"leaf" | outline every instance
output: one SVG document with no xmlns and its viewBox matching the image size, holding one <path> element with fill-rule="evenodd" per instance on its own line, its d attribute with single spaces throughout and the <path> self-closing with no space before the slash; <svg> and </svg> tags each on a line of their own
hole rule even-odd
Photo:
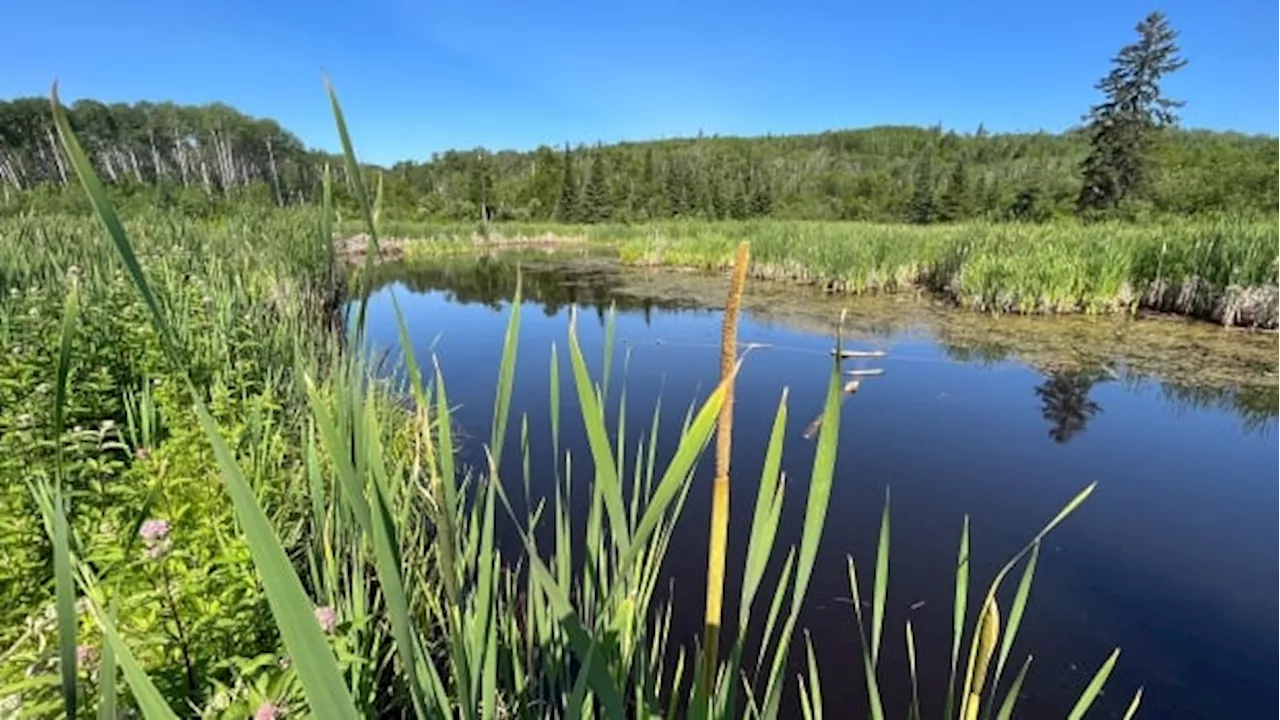
<svg viewBox="0 0 1280 720">
<path fill-rule="evenodd" d="M 1101 693 L 1118 659 L 1120 651 L 1117 647 L 1104 662 L 1083 692 L 1068 716 L 1068 720 L 1081 720 L 1097 698 Z M 1136 701 L 1131 706 L 1135 705 Z"/>
</svg>

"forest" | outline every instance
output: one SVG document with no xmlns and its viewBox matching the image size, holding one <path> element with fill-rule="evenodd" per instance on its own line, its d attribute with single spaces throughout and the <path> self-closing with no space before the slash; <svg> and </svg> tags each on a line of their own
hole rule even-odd
<svg viewBox="0 0 1280 720">
<path fill-rule="evenodd" d="M 995 134 L 981 127 L 962 133 L 935 127 L 882 126 L 793 136 L 727 137 L 713 135 L 652 141 L 537 148 L 531 151 L 449 150 L 424 161 L 401 161 L 386 169 L 365 164 L 367 172 L 382 171 L 384 212 L 387 218 L 412 221 L 480 221 L 637 222 L 677 218 L 709 220 L 761 218 L 931 223 L 973 220 L 1042 222 L 1075 214 L 1090 140 L 1084 127 L 1061 133 Z M 310 148 L 274 120 L 249 117 L 226 105 L 185 106 L 168 103 L 107 104 L 83 99 L 68 108 L 69 120 L 123 211 L 148 207 L 174 209 L 195 217 L 216 215 L 244 205 L 293 205 L 316 201 L 326 164 L 343 180 L 341 158 Z M 1170 127 L 1162 130 L 1150 155 L 1149 189 L 1140 202 L 1126 204 L 1124 217 L 1140 220 L 1162 215 L 1275 213 L 1278 202 L 1278 138 Z M 47 98 L 22 98 L 0 103 L 0 213 L 89 211 L 77 187 L 55 136 Z M 335 186 L 337 208 L 354 216 L 355 204 L 348 181 Z"/>
</svg>

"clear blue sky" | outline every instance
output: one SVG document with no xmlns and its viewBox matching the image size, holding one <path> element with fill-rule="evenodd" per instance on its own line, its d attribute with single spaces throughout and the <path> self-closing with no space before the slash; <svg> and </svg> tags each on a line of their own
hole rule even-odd
<svg viewBox="0 0 1280 720">
<path fill-rule="evenodd" d="M 223 101 L 253 115 L 274 117 L 312 146 L 335 149 L 336 139 L 323 94 L 321 71 L 328 71 L 337 86 L 362 159 L 383 164 L 450 148 L 529 148 L 541 143 L 612 141 L 684 135 L 790 133 L 881 124 L 934 124 L 971 131 L 981 121 L 991 130 L 1060 130 L 1075 124 L 1098 96 L 1093 87 L 1116 51 L 1134 38 L 1133 27 L 1150 9 L 1164 10 L 1177 30 L 1188 66 L 1166 81 L 1167 94 L 1186 101 L 1184 125 L 1277 134 L 1277 5 L 1271 0 L 1172 0 L 1159 5 L 1128 0 L 972 0 L 930 3 L 919 0 L 793 0 L 789 2 L 654 0 L 459 2 L 388 0 L 342 3 L 335 0 L 113 1 L 67 0 L 60 2 L 13 2 L 5 9 L 0 97 L 46 93 L 59 78 L 64 99 Z"/>
</svg>

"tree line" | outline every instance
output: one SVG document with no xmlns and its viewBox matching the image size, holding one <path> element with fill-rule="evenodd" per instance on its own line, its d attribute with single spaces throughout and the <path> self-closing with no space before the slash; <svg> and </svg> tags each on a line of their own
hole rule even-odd
<svg viewBox="0 0 1280 720">
<path fill-rule="evenodd" d="M 980 126 L 970 132 L 916 127 L 886 126 L 800 135 L 745 137 L 704 136 L 654 141 L 538 148 L 531 151 L 454 150 L 369 171 L 382 174 L 384 215 L 405 220 L 623 222 L 676 218 L 723 219 L 774 218 L 929 223 L 976 219 L 1040 221 L 1076 214 L 1140 217 L 1211 212 L 1272 213 L 1280 202 L 1280 145 L 1275 137 L 1177 128 L 1175 110 L 1181 104 L 1160 95 L 1159 79 L 1184 65 L 1165 17 L 1155 12 L 1137 25 L 1138 40 L 1115 56 L 1112 71 L 1097 85 L 1105 100 L 1089 110 L 1085 125 L 1063 133 L 990 133 Z M 283 205 L 316 200 L 324 165 L 334 168 L 338 206 L 354 212 L 354 201 L 344 189 L 342 163 L 325 153 L 312 150 L 272 120 L 249 117 L 225 105 L 185 106 L 168 103 L 105 104 L 83 99 L 69 108 L 70 120 L 95 164 L 120 195 L 150 204 L 178 205 L 195 214 L 246 202 Z M 77 202 L 75 195 L 59 192 L 69 177 L 44 98 L 22 98 L 0 104 L 0 207 L 14 211 Z"/>
</svg>

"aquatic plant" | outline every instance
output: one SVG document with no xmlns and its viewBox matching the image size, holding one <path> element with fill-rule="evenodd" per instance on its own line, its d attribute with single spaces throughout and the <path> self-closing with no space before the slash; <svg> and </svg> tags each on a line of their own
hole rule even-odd
<svg viewBox="0 0 1280 720">
<path fill-rule="evenodd" d="M 176 412 L 155 414 L 148 382 L 126 400 L 135 461 L 159 474 L 143 502 L 130 504 L 128 538 L 151 548 L 172 542 L 156 560 L 179 570 L 188 548 L 233 546 L 246 596 L 266 600 L 252 605 L 273 650 L 214 670 L 208 687 L 178 689 L 162 675 L 170 658 L 149 656 L 134 631 L 137 613 L 114 560 L 74 516 L 63 475 L 74 466 L 57 458 L 54 477 L 35 477 L 29 487 L 51 545 L 63 708 L 71 716 L 84 698 L 105 718 L 115 715 L 122 674 L 132 703 L 148 718 L 175 717 L 174 698 L 206 716 L 275 717 L 307 711 L 315 717 L 410 715 L 421 717 L 777 717 L 782 703 L 783 676 L 816 561 L 833 480 L 842 396 L 839 351 L 832 360 L 800 536 L 785 554 L 754 659 L 747 656 L 747 635 L 768 567 L 775 564 L 784 490 L 780 470 L 788 402 L 783 391 L 770 432 L 743 565 L 735 635 L 725 654 L 709 642 L 689 652 L 670 633 L 673 606 L 655 593 L 684 501 L 694 489 L 694 467 L 714 434 L 718 435 L 716 486 L 727 490 L 732 383 L 744 358 L 735 356 L 731 322 L 726 325 L 721 381 L 705 400 L 689 408 L 670 458 L 658 463 L 660 404 L 634 450 L 626 446 L 624 386 L 612 433 L 605 414 L 613 342 L 605 340 L 605 382 L 593 381 L 572 322 L 567 339 L 568 377 L 589 443 L 590 499 L 586 518 L 571 517 L 574 455 L 560 456 L 560 363 L 552 346 L 550 441 L 557 452 L 552 499 L 529 500 L 529 418 L 520 423 L 526 506 L 523 522 L 498 470 L 506 443 L 520 323 L 519 284 L 504 338 L 485 468 L 473 476 L 459 466 L 442 358 L 423 366 L 408 339 L 407 322 L 392 294 L 413 405 L 398 405 L 359 349 L 363 323 L 353 325 L 345 354 L 333 345 L 308 341 L 299 312 L 291 354 L 276 347 L 263 365 L 291 372 L 270 386 L 294 407 L 295 451 L 270 446 L 288 436 L 248 432 L 234 424 L 254 416 L 253 405 L 226 413 L 217 360 L 235 365 L 240 355 L 200 352 L 202 337 L 167 291 L 182 284 L 167 265 L 151 266 L 115 213 L 66 120 L 54 91 L 54 114 L 62 142 L 141 303 L 133 312 L 154 369 L 165 372 L 164 404 Z M 1092 485 L 1071 502 L 997 574 L 984 599 L 959 689 L 965 720 L 990 707 L 1026 601 L 1040 540 L 1089 496 Z M 864 666 L 873 717 L 884 715 L 876 688 L 889 572 L 889 507 L 885 501 Z M 76 389 L 77 303 L 67 302 L 60 318 L 51 429 L 60 438 L 68 390 Z M 178 494 L 163 463 L 172 440 L 155 437 L 157 420 L 203 455 Z M 173 616 L 215 625 L 227 617 L 191 596 L 205 588 L 192 573 L 161 585 L 186 590 Z M 996 596 L 1007 573 L 1029 556 L 998 650 Z M 967 523 L 957 570 L 956 632 L 950 660 L 955 675 L 968 594 Z M 800 702 L 807 717 L 822 717 L 821 682 L 807 635 L 808 674 L 801 680 Z M 378 202 L 353 175 L 369 238 L 366 269 L 378 251 Z M 97 687 L 81 685 L 82 636 L 101 646 Z M 521 548 L 509 559 L 495 537 L 500 510 L 515 524 Z M 337 97 L 329 90 L 347 164 L 356 163 Z M 1107 672 L 1098 672 L 1071 716 L 1082 714 L 1101 690 Z M 332 213 L 326 201 L 314 233 L 327 246 Z M 201 511 L 221 510 L 211 519 L 179 504 L 203 492 Z M 863 613 L 852 559 L 849 577 L 860 627 Z M 555 536 L 549 555 L 537 539 L 543 526 Z M 745 244 L 739 252 L 738 294 L 748 258 Z M 1000 710 L 1016 699 L 1025 663 Z M 198 487 L 216 468 L 221 488 Z M 701 669 L 702 683 L 684 674 L 685 665 Z M 725 502 L 710 535 L 728 519 Z M 290 291 L 277 301 L 293 308 Z M 246 617 L 232 628 L 256 625 Z"/>
</svg>

